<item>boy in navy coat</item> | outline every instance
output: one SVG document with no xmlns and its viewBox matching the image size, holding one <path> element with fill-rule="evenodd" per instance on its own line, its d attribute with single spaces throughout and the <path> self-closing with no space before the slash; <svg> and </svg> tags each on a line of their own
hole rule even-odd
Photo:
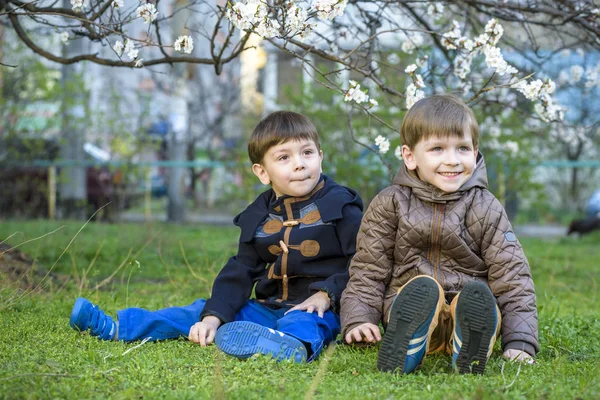
<svg viewBox="0 0 600 400">
<path fill-rule="evenodd" d="M 238 253 L 230 258 L 215 280 L 211 298 L 197 300 L 188 306 L 152 311 L 131 307 L 117 312 L 118 323 L 84 298 L 77 299 L 71 313 L 70 326 L 81 331 L 90 330 L 91 334 L 105 340 L 133 341 L 142 339 L 159 340 L 184 336 L 204 347 L 214 342 L 226 353 L 243 359 L 256 354 L 267 354 L 279 360 L 288 359 L 298 362 L 313 360 L 327 344 L 334 340 L 340 331 L 339 300 L 348 280 L 348 264 L 355 252 L 356 238 L 362 216 L 362 201 L 355 191 L 339 185 L 322 173 L 322 153 L 316 128 L 305 116 L 292 112 L 279 111 L 271 114 L 262 120 L 253 131 L 248 146 L 253 172 L 263 184 L 272 186 L 234 219 L 234 224 L 241 228 Z M 256 299 L 249 299 L 254 288 Z"/>
</svg>

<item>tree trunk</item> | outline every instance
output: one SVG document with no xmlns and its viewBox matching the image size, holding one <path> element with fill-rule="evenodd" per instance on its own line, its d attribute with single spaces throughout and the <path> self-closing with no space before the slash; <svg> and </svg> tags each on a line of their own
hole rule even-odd
<svg viewBox="0 0 600 400">
<path fill-rule="evenodd" d="M 85 116 L 85 109 L 84 105 L 85 95 L 80 85 L 75 83 L 82 78 L 81 74 L 83 63 L 62 66 L 62 77 L 61 81 L 63 94 L 61 110 L 62 118 L 61 159 L 70 161 L 74 164 L 62 168 L 61 175 L 60 201 L 61 214 L 63 218 L 85 219 L 87 215 L 87 202 L 86 169 L 83 165 L 75 165 L 85 160 L 83 148 L 85 134 L 83 120 Z M 83 39 L 76 39 L 63 46 L 63 56 L 70 57 L 83 53 Z M 69 0 L 63 0 L 64 8 L 72 8 Z"/>
</svg>

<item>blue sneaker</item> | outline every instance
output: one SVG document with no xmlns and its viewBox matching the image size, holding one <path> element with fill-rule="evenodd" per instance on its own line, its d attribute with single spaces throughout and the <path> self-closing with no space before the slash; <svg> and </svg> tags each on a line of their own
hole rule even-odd
<svg viewBox="0 0 600 400">
<path fill-rule="evenodd" d="M 244 321 L 238 321 L 225 324 L 217 330 L 215 339 L 215 343 L 221 350 L 227 354 L 238 358 L 245 359 L 257 354 L 269 355 L 278 361 L 289 360 L 298 363 L 304 362 L 307 358 L 307 352 L 305 346 L 298 340 L 281 332 L 274 330 L 252 322 Z"/>
<path fill-rule="evenodd" d="M 403 374 L 413 372 L 422 362 L 428 350 L 431 334 L 437 325 L 439 312 L 445 300 L 442 288 L 432 277 L 421 275 L 412 279 L 400 289 L 390 309 L 389 319 L 379 352 L 377 366 L 380 371 L 387 372 L 399 372 Z"/>
<path fill-rule="evenodd" d="M 74 329 L 81 331 L 85 331 L 89 329 L 92 336 L 97 336 L 101 339 L 106 340 L 111 340 L 115 337 L 116 331 L 116 324 L 111 317 L 105 314 L 98 306 L 94 306 L 91 302 L 84 298 L 78 298 L 75 303 L 70 316 L 70 326 Z"/>
<path fill-rule="evenodd" d="M 484 372 L 486 363 L 490 356 L 500 327 L 497 309 L 496 300 L 487 285 L 481 282 L 469 282 L 458 295 L 455 308 L 451 310 L 454 321 L 452 367 L 462 374 L 469 373 L 480 374 Z"/>
</svg>

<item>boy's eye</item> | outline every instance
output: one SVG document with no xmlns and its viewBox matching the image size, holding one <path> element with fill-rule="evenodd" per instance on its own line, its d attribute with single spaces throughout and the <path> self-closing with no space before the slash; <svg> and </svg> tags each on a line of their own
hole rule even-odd
<svg viewBox="0 0 600 400">
<path fill-rule="evenodd" d="M 287 155 L 283 155 L 279 157 L 278 160 L 279 161 L 283 161 L 288 159 L 290 157 Z"/>
<path fill-rule="evenodd" d="M 462 151 L 470 151 L 471 149 L 467 146 L 461 146 L 460 149 Z"/>
<path fill-rule="evenodd" d="M 440 151 L 443 149 L 440 147 L 435 147 L 430 150 L 432 151 Z"/>
<path fill-rule="evenodd" d="M 314 153 L 315 152 L 311 149 L 307 149 L 309 150 L 305 150 L 304 153 L 304 154 L 309 155 Z"/>
</svg>

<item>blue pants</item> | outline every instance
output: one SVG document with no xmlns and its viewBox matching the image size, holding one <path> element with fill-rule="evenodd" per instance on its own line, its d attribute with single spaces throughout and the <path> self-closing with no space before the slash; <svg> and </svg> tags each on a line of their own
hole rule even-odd
<svg viewBox="0 0 600 400">
<path fill-rule="evenodd" d="M 294 311 L 284 315 L 288 308 L 272 309 L 263 305 L 255 300 L 249 300 L 241 310 L 235 315 L 235 321 L 250 321 L 272 329 L 276 329 L 301 341 L 306 346 L 310 361 L 318 356 L 322 348 L 334 340 L 340 332 L 340 323 L 339 316 L 330 311 L 325 312 L 323 319 L 316 312 L 308 313 L 304 311 Z M 155 311 L 151 311 L 139 308 L 130 308 L 118 311 L 119 326 L 118 331 L 118 339 L 124 341 L 133 341 L 148 338 L 154 340 L 173 339 L 181 336 L 188 337 L 191 327 L 198 321 L 205 304 L 206 299 L 200 299 L 188 306 L 167 308 Z"/>
</svg>

